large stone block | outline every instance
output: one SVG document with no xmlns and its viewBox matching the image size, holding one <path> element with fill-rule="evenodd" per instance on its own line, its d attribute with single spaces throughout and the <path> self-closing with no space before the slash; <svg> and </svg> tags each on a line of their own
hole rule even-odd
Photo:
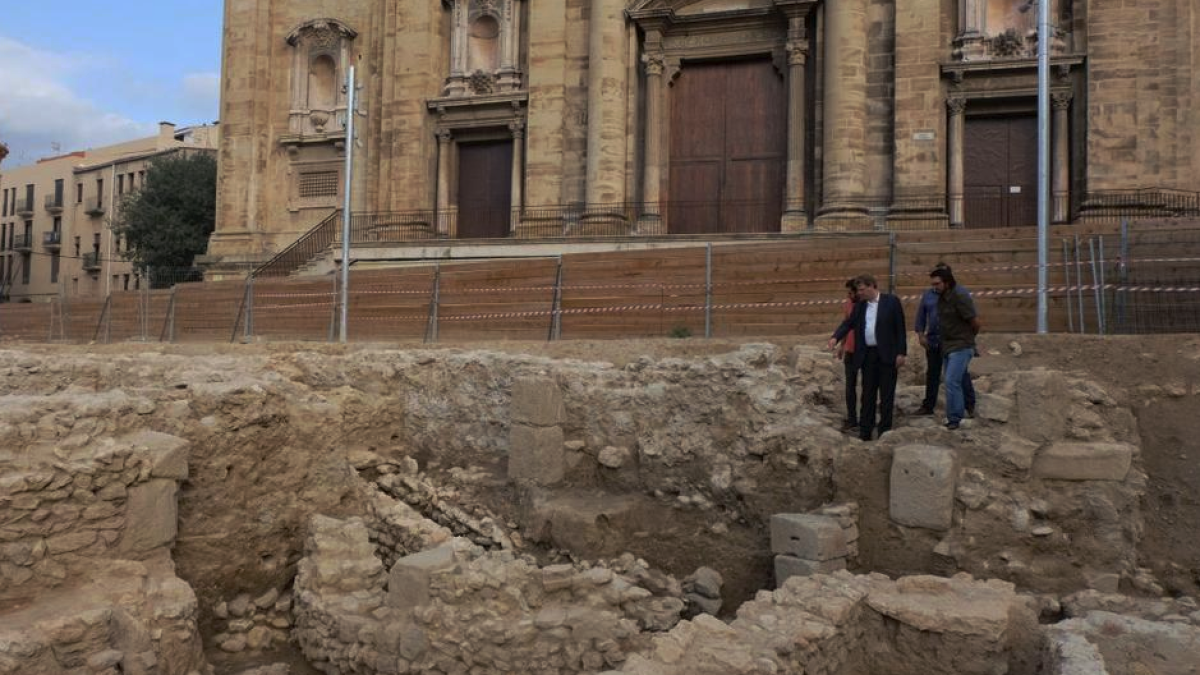
<svg viewBox="0 0 1200 675">
<path fill-rule="evenodd" d="M 1071 399 L 1068 395 L 1065 379 L 1063 373 L 1041 370 L 1022 373 L 1019 377 L 1016 386 L 1016 404 L 1019 433 L 1024 437 L 1036 442 L 1052 442 L 1063 437 Z"/>
<path fill-rule="evenodd" d="M 145 430 L 125 437 L 121 441 L 137 448 L 143 448 L 148 451 L 152 459 L 152 476 L 158 478 L 169 478 L 179 480 L 188 479 L 188 459 L 190 444 L 186 439 L 155 431 Z"/>
<path fill-rule="evenodd" d="M 174 479 L 156 478 L 130 488 L 127 497 L 125 527 L 118 547 L 120 551 L 127 553 L 144 553 L 160 546 L 171 544 L 177 534 L 177 483 Z"/>
<path fill-rule="evenodd" d="M 565 420 L 565 410 L 559 385 L 552 378 L 517 378 L 513 385 L 511 415 L 512 423 L 541 427 L 557 426 Z"/>
<path fill-rule="evenodd" d="M 391 607 L 403 609 L 418 607 L 429 603 L 430 599 L 429 588 L 431 576 L 436 572 L 451 568 L 454 564 L 454 550 L 452 542 L 447 542 L 439 547 L 404 557 L 397 560 L 389 573 L 386 604 Z"/>
<path fill-rule="evenodd" d="M 846 569 L 846 558 L 839 558 L 823 561 L 816 561 L 806 560 L 787 555 L 776 555 L 775 560 L 775 573 L 776 587 L 781 587 L 786 579 L 795 576 L 811 576 L 815 574 L 827 574 Z"/>
<path fill-rule="evenodd" d="M 1033 474 L 1039 478 L 1076 481 L 1097 480 L 1120 481 L 1124 479 L 1130 468 L 1134 450 L 1133 446 L 1123 443 L 1075 443 L 1061 442 L 1044 447 L 1038 454 L 1034 461 Z"/>
<path fill-rule="evenodd" d="M 945 530 L 951 527 L 957 475 L 955 454 L 951 449 L 924 445 L 908 445 L 897 448 L 894 454 L 890 478 L 890 518 L 901 525 L 939 530 Z"/>
<path fill-rule="evenodd" d="M 777 554 L 786 554 L 813 561 L 823 561 L 847 557 L 847 544 L 844 530 L 836 518 L 829 516 L 798 514 L 774 514 L 770 522 L 771 551 Z"/>
<path fill-rule="evenodd" d="M 514 423 L 511 428 L 508 467 L 508 476 L 510 480 L 522 483 L 531 483 L 539 485 L 551 485 L 562 480 L 564 473 L 563 433 L 560 427 L 534 427 Z"/>
</svg>

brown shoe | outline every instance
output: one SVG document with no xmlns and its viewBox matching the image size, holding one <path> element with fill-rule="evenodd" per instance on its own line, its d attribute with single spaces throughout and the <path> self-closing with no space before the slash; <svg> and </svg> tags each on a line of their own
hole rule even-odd
<svg viewBox="0 0 1200 675">
<path fill-rule="evenodd" d="M 915 415 L 920 416 L 928 416 L 934 414 L 934 409 L 923 405 L 915 413 Z"/>
</svg>

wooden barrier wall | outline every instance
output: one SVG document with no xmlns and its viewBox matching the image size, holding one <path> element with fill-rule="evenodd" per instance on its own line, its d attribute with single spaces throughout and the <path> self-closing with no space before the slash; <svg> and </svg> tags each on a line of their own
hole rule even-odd
<svg viewBox="0 0 1200 675">
<path fill-rule="evenodd" d="M 938 262 L 950 263 L 961 283 L 972 290 L 989 331 L 1020 332 L 1036 329 L 1037 242 L 1033 229 L 874 233 L 765 242 L 718 244 L 642 251 L 574 254 L 551 258 L 432 264 L 352 271 L 350 284 L 348 336 L 355 341 L 431 340 L 590 339 L 705 335 L 706 306 L 714 337 L 823 334 L 839 322 L 846 278 L 865 272 L 877 276 L 881 289 L 891 288 L 904 299 L 911 321 L 931 268 Z M 170 290 L 116 292 L 107 300 L 67 298 L 50 303 L 0 305 L 0 336 L 31 341 L 108 342 L 130 341 L 225 342 L 246 339 L 326 341 L 337 337 L 337 291 L 332 276 L 181 284 Z M 1081 318 L 1078 292 L 1063 287 L 1092 284 L 1089 243 L 1106 262 L 1107 274 L 1116 274 L 1120 242 L 1116 225 L 1056 227 L 1051 235 L 1049 278 L 1051 331 L 1077 330 L 1080 318 L 1091 333 L 1098 318 L 1092 296 L 1084 293 Z M 1133 260 L 1124 268 L 1128 283 L 1200 283 L 1200 230 L 1167 225 L 1139 228 L 1129 237 Z M 1074 264 L 1074 237 L 1085 241 L 1080 265 Z M 1065 262 L 1062 242 L 1070 244 Z"/>
</svg>

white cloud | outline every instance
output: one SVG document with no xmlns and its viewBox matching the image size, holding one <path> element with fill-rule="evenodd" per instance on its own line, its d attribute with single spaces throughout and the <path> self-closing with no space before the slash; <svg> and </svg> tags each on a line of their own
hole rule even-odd
<svg viewBox="0 0 1200 675">
<path fill-rule="evenodd" d="M 53 154 L 52 142 L 65 151 L 97 147 L 156 133 L 156 124 L 140 122 L 103 109 L 74 92 L 69 83 L 75 77 L 114 77 L 112 69 L 106 68 L 107 59 L 88 56 L 46 52 L 7 38 L 0 37 L 0 93 L 0 139 L 8 143 L 11 153 L 4 166 L 32 163 L 41 157 Z"/>
<path fill-rule="evenodd" d="M 215 120 L 219 106 L 220 84 L 220 77 L 218 73 L 193 73 L 184 76 L 182 83 L 182 109 L 188 117 L 200 120 L 210 121 Z"/>
</svg>

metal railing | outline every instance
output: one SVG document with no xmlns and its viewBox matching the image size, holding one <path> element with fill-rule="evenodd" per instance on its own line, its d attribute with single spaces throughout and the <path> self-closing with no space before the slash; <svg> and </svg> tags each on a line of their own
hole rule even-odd
<svg viewBox="0 0 1200 675">
<path fill-rule="evenodd" d="M 92 216 L 97 216 L 105 214 L 106 208 L 103 198 L 98 196 L 96 197 L 88 198 L 85 203 L 85 214 Z"/>
<path fill-rule="evenodd" d="M 99 252 L 94 251 L 85 253 L 81 257 L 83 269 L 89 271 L 99 270 L 101 267 L 100 256 Z"/>
<path fill-rule="evenodd" d="M 16 215 L 23 217 L 28 217 L 33 215 L 35 211 L 33 199 L 21 198 L 16 202 Z"/>
<path fill-rule="evenodd" d="M 26 252 L 31 251 L 33 247 L 33 238 L 31 234 L 17 234 L 13 236 L 13 243 L 12 248 L 17 251 Z"/>
<path fill-rule="evenodd" d="M 252 272 L 251 277 L 280 277 L 287 276 L 327 250 L 336 241 L 341 225 L 340 210 L 335 210 L 323 220 L 303 235 L 299 239 Z"/>
<path fill-rule="evenodd" d="M 55 231 L 47 231 L 43 233 L 43 247 L 48 248 L 61 248 L 61 243 L 62 235 L 61 231 Z"/>
<path fill-rule="evenodd" d="M 45 196 L 44 205 L 46 210 L 52 212 L 59 212 L 63 210 L 64 206 L 64 202 L 61 195 L 50 194 Z"/>
</svg>

